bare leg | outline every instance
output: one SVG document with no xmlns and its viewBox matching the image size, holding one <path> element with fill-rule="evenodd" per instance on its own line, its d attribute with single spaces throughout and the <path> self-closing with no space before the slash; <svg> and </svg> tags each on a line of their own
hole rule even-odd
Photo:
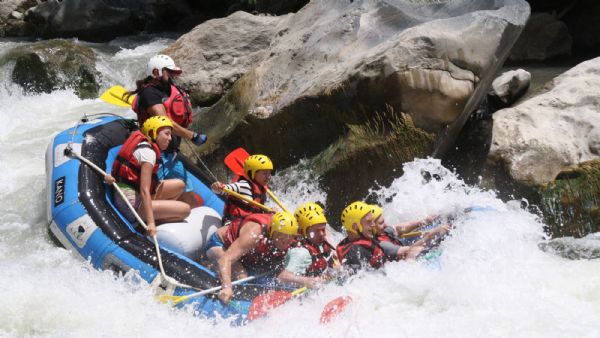
<svg viewBox="0 0 600 338">
<path fill-rule="evenodd" d="M 199 206 L 198 201 L 196 198 L 195 194 L 192 190 L 191 192 L 185 192 L 180 196 L 178 200 L 187 203 L 190 207 L 191 208 L 195 208 Z"/>
<path fill-rule="evenodd" d="M 153 200 L 176 200 L 180 197 L 183 192 L 185 188 L 185 184 L 182 180 L 176 179 L 168 179 L 160 182 L 153 197 Z"/>
</svg>

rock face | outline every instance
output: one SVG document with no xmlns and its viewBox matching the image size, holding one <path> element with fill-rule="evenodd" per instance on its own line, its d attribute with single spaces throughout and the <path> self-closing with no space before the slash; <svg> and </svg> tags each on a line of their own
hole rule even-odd
<svg viewBox="0 0 600 338">
<path fill-rule="evenodd" d="M 45 38 L 67 38 L 76 37 L 83 40 L 92 41 L 107 41 L 119 36 L 130 35 L 143 31 L 186 31 L 207 20 L 222 17 L 236 10 L 242 10 L 280 15 L 296 11 L 306 4 L 309 0 L 205 0 L 201 1 L 191 0 L 104 0 L 100 1 L 78 0 L 48 0 L 27 11 L 26 20 L 35 30 L 35 35 Z"/>
<path fill-rule="evenodd" d="M 540 186 L 554 180 L 558 173 L 565 168 L 600 157 L 600 57 L 579 65 L 553 80 L 542 92 L 517 106 L 499 111 L 494 114 L 493 142 L 490 152 L 490 161 L 499 162 L 505 167 L 511 178 L 526 185 Z"/>
<path fill-rule="evenodd" d="M 452 144 L 452 135 L 446 132 L 450 126 L 459 131 L 470 113 L 487 92 L 494 75 L 507 55 L 529 15 L 529 7 L 524 1 L 454 1 L 447 3 L 434 2 L 313 0 L 296 14 L 278 24 L 276 34 L 261 60 L 239 80 L 221 100 L 198 119 L 194 127 L 207 131 L 209 135 L 209 150 L 217 159 L 236 146 L 245 145 L 250 152 L 259 151 L 271 156 L 279 167 L 292 164 L 302 157 L 314 158 L 321 166 L 326 185 L 334 191 L 330 196 L 339 197 L 338 191 L 346 199 L 361 198 L 374 180 L 382 179 L 381 172 L 363 176 L 355 185 L 340 184 L 341 180 L 347 179 L 346 170 L 336 166 L 337 162 L 323 159 L 344 158 L 345 168 L 356 168 L 356 164 L 364 165 L 377 164 L 388 174 L 398 163 L 412 158 L 393 158 L 384 151 L 394 147 L 391 140 L 369 146 L 370 140 L 353 137 L 354 129 L 376 130 L 381 140 L 399 130 L 419 130 L 419 133 L 400 133 L 404 139 L 396 144 L 410 145 L 414 151 L 405 151 L 406 156 L 427 156 L 433 152 L 435 140 L 440 141 L 441 133 Z"/>
<path fill-rule="evenodd" d="M 10 51 L 0 63 L 4 64 L 11 61 L 16 62 L 12 74 L 13 81 L 28 91 L 34 93 L 49 93 L 55 89 L 73 88 L 80 98 L 90 98 L 97 97 L 99 86 L 97 78 L 99 74 L 95 68 L 96 57 L 91 49 L 66 40 L 50 40 L 17 47 Z"/>
<path fill-rule="evenodd" d="M 553 15 L 546 13 L 537 13 L 532 15 L 519 39 L 515 44 L 511 52 L 509 59 L 513 61 L 535 60 L 540 61 L 546 60 L 561 56 L 570 56 L 573 40 L 565 23 L 556 19 Z"/>
<path fill-rule="evenodd" d="M 257 16 L 242 12 L 237 12 L 226 18 L 210 20 L 202 24 L 183 36 L 167 49 L 162 52 L 171 56 L 184 71 L 178 82 L 190 90 L 194 105 L 207 106 L 217 101 L 241 76 L 247 72 L 259 61 L 264 58 L 266 52 L 276 31 L 277 25 L 286 17 Z"/>
<path fill-rule="evenodd" d="M 38 35 L 45 38 L 61 37 L 66 38 L 75 37 L 90 41 L 106 41 L 118 36 L 128 35 L 144 30 L 168 29 L 173 30 L 177 27 L 179 21 L 184 19 L 193 11 L 185 0 L 170 0 L 166 1 L 154 0 L 113 0 L 95 1 L 73 0 L 49 0 L 27 11 L 26 20 L 32 23 L 36 28 Z"/>
</svg>

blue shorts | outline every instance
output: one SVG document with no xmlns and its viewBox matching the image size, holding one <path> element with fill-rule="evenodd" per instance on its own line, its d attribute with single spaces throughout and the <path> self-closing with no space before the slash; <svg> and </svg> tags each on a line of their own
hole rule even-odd
<svg viewBox="0 0 600 338">
<path fill-rule="evenodd" d="M 171 153 L 161 152 L 161 158 L 162 162 L 159 168 L 157 175 L 160 180 L 171 179 L 181 179 L 185 184 L 185 192 L 195 191 L 192 182 L 191 177 L 189 177 L 185 169 L 183 164 L 179 158 L 177 152 L 169 152 Z"/>
<path fill-rule="evenodd" d="M 209 239 L 205 247 L 205 251 L 207 251 L 212 248 L 215 247 L 219 247 L 224 248 L 224 244 L 218 235 L 217 232 L 214 232 L 209 238 Z"/>
</svg>

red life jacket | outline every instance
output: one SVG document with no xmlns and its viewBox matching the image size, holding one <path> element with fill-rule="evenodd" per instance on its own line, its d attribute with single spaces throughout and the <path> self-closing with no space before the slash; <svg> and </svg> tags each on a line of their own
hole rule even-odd
<svg viewBox="0 0 600 338">
<path fill-rule="evenodd" d="M 165 107 L 168 117 L 173 121 L 185 128 L 186 128 L 192 123 L 192 107 L 189 99 L 189 95 L 184 91 L 171 83 L 170 97 L 163 99 L 163 104 Z M 138 100 L 138 95 L 135 95 L 132 105 L 132 109 L 137 113 L 139 126 L 142 126 L 146 119 L 150 117 L 147 111 L 141 111 Z M 149 84 L 144 87 L 154 86 L 153 84 Z"/>
<path fill-rule="evenodd" d="M 223 219 L 226 221 L 230 221 L 238 223 L 243 219 L 253 214 L 264 214 L 268 212 L 260 208 L 253 206 L 234 197 L 228 196 L 226 202 L 223 214 Z M 266 200 L 266 194 L 267 188 L 265 185 L 264 187 L 257 184 L 243 176 L 236 175 L 232 183 L 238 182 L 242 180 L 247 181 L 250 185 L 252 189 L 252 199 L 260 204 L 264 204 Z"/>
<path fill-rule="evenodd" d="M 249 222 L 254 222 L 261 225 L 262 233 L 256 246 L 239 259 L 244 267 L 264 270 L 275 269 L 281 266 L 287 250 L 283 251 L 279 251 L 273 244 L 269 236 L 272 214 L 253 214 L 243 219 L 236 227 L 232 223 L 228 229 L 225 237 L 223 240 L 225 250 L 238 238 L 242 227 Z"/>
<path fill-rule="evenodd" d="M 383 251 L 379 245 L 376 239 L 372 239 L 362 238 L 351 242 L 347 236 L 343 241 L 339 243 L 336 249 L 337 254 L 340 261 L 344 264 L 344 258 L 353 246 L 359 245 L 367 249 L 372 255 L 369 260 L 369 264 L 374 268 L 379 268 L 383 266 L 386 260 L 385 255 Z"/>
<path fill-rule="evenodd" d="M 316 246 L 309 241 L 305 239 L 298 242 L 299 246 L 307 249 L 311 256 L 312 262 L 307 269 L 305 275 L 308 276 L 321 276 L 327 268 L 332 268 L 334 264 L 334 248 L 330 246 L 327 242 L 323 242 L 322 251 L 319 246 Z"/>
<path fill-rule="evenodd" d="M 158 182 L 157 172 L 159 167 L 159 162 L 161 157 L 160 150 L 157 144 L 150 142 L 146 136 L 141 131 L 137 130 L 130 135 L 121 148 L 113 164 L 111 175 L 118 181 L 129 185 L 135 188 L 139 192 L 140 175 L 141 171 L 141 165 L 133 154 L 136 149 L 145 147 L 150 148 L 156 153 L 156 162 L 152 172 L 151 193 L 154 193 Z"/>
</svg>

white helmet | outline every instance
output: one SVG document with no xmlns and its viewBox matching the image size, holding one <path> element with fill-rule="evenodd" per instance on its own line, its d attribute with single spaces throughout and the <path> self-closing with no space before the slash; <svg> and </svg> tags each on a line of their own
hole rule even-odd
<svg viewBox="0 0 600 338">
<path fill-rule="evenodd" d="M 159 55 L 154 56 L 148 61 L 147 68 L 147 76 L 153 76 L 153 70 L 155 69 L 159 70 L 159 75 L 164 67 L 171 71 L 175 73 L 180 74 L 182 71 L 180 67 L 176 66 L 174 61 L 170 56 L 164 55 L 159 54 Z"/>
</svg>

